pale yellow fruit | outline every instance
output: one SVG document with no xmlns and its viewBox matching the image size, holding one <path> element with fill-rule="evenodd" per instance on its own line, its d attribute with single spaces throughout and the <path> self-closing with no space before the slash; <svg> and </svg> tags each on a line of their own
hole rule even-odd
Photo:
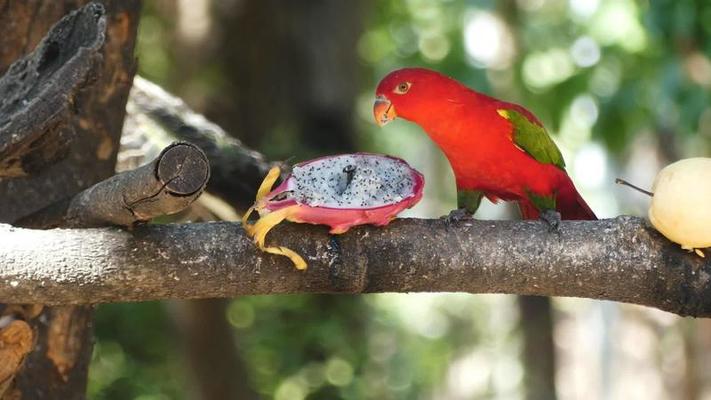
<svg viewBox="0 0 711 400">
<path fill-rule="evenodd" d="M 711 247 L 711 158 L 691 158 L 678 161 L 669 165 L 659 172 L 653 185 L 654 196 L 648 213 L 650 220 L 654 227 L 670 240 L 681 245 L 683 249 L 692 250 L 702 248 Z M 704 255 L 699 250 L 697 254 Z"/>
</svg>

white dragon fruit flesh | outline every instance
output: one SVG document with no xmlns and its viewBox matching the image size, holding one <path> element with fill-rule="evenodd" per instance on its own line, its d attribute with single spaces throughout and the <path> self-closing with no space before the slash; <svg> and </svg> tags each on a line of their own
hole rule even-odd
<svg viewBox="0 0 711 400">
<path fill-rule="evenodd" d="M 370 224 L 381 226 L 387 225 L 398 213 L 416 204 L 421 198 L 424 185 L 424 177 L 401 159 L 384 155 L 364 153 L 357 153 L 323 157 L 294 165 L 292 171 L 278 187 L 271 190 L 281 171 L 276 167 L 271 170 L 260 187 L 254 205 L 243 217 L 243 224 L 247 232 L 261 249 L 269 253 L 285 255 L 290 258 L 298 269 L 306 269 L 306 263 L 298 254 L 284 247 L 267 247 L 264 242 L 266 235 L 271 228 L 285 219 L 294 222 L 329 225 L 333 234 L 343 233 L 355 225 Z M 253 224 L 247 223 L 251 210 L 257 210 L 261 218 Z"/>
</svg>

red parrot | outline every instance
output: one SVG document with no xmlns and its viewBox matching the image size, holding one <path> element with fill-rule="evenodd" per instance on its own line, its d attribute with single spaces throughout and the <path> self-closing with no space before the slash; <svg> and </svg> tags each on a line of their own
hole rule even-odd
<svg viewBox="0 0 711 400">
<path fill-rule="evenodd" d="M 542 218 L 556 228 L 560 219 L 575 220 L 595 220 L 596 216 L 578 192 L 566 171 L 563 157 L 538 118 L 522 106 L 502 101 L 475 91 L 451 78 L 434 71 L 422 68 L 406 68 L 390 72 L 377 86 L 374 113 L 377 124 L 382 126 L 399 116 L 418 124 L 441 149 L 449 160 L 456 179 L 458 207 L 473 215 L 484 196 L 493 202 L 500 200 L 517 202 L 524 219 Z"/>
</svg>

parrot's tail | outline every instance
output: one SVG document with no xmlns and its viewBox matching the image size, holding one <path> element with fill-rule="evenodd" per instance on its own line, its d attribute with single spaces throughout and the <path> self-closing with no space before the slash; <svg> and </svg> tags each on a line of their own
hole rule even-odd
<svg viewBox="0 0 711 400">
<path fill-rule="evenodd" d="M 556 199 L 556 209 L 561 215 L 561 219 L 566 220 L 597 220 L 597 217 L 576 189 L 572 181 L 568 178 L 563 186 L 560 190 Z M 519 206 L 523 219 L 539 219 L 539 211 L 533 204 L 528 201 L 519 201 Z"/>
</svg>

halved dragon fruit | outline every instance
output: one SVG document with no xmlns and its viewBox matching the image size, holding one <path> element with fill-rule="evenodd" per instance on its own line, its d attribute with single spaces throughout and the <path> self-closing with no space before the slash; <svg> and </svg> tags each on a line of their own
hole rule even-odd
<svg viewBox="0 0 711 400">
<path fill-rule="evenodd" d="M 381 226 L 387 225 L 398 213 L 415 205 L 421 198 L 424 185 L 424 177 L 402 159 L 378 154 L 358 153 L 324 157 L 296 164 L 291 173 L 276 189 L 271 189 L 281 173 L 278 167 L 272 168 L 259 188 L 255 203 L 243 217 L 243 226 L 262 251 L 289 257 L 298 269 L 306 269 L 306 263 L 301 256 L 288 248 L 264 246 L 265 237 L 270 229 L 285 219 L 294 222 L 329 225 L 333 234 L 343 233 L 355 225 L 370 224 Z M 249 214 L 256 209 L 261 218 L 253 224 L 248 223 Z"/>
</svg>

